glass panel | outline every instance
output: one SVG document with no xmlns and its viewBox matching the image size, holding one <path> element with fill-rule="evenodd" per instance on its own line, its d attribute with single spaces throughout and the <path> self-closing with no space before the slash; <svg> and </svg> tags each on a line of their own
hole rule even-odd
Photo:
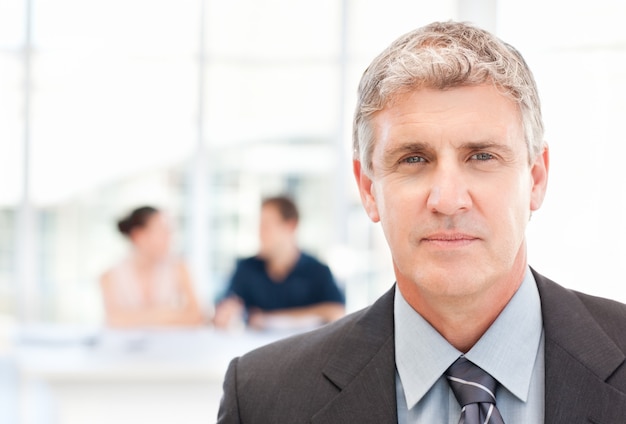
<svg viewBox="0 0 626 424">
<path fill-rule="evenodd" d="M 337 124 L 339 93 L 339 74 L 337 68 L 329 64 L 301 65 L 281 64 L 250 66 L 245 67 L 223 64 L 216 64 L 207 71 L 207 127 L 210 144 L 214 146 L 228 145 L 234 142 L 249 142 L 256 143 L 288 138 L 309 138 L 327 136 L 333 132 Z"/>
<path fill-rule="evenodd" d="M 0 317 L 8 315 L 12 315 L 15 311 L 15 295 L 13 282 L 16 274 L 15 270 L 16 256 L 15 252 L 16 236 L 15 232 L 16 224 L 15 208 L 2 208 L 0 211 L 0 304 Z"/>
<path fill-rule="evenodd" d="M 258 59 L 284 59 L 290 61 L 310 61 L 314 59 L 335 58 L 339 53 L 339 38 L 341 29 L 340 14 L 341 1 L 333 0 L 299 1 L 287 0 L 238 0 L 234 1 L 210 1 L 207 16 L 207 45 L 209 55 L 219 60 L 240 60 L 239 66 L 253 66 Z"/>
<path fill-rule="evenodd" d="M 33 98 L 32 127 L 32 199 L 39 211 L 38 228 L 41 251 L 39 281 L 44 293 L 41 306 L 43 317 L 50 320 L 98 322 L 101 318 L 98 279 L 101 273 L 129 249 L 114 227 L 116 220 L 136 206 L 150 204 L 165 208 L 180 221 L 183 206 L 185 166 L 197 142 L 198 71 L 197 66 L 197 49 L 199 37 L 199 3 L 195 1 L 138 1 L 86 2 L 74 0 L 37 1 L 34 18 Z M 178 250 L 185 248 L 178 242 Z"/>
<path fill-rule="evenodd" d="M 48 204 L 60 201 L 102 183 L 141 171 L 175 164 L 188 156 L 196 142 L 193 116 L 196 108 L 196 90 L 192 57 L 181 60 L 119 56 L 106 57 L 51 53 L 40 53 L 34 64 L 34 83 L 37 88 L 33 97 L 33 199 L 38 204 Z"/>
<path fill-rule="evenodd" d="M 0 52 L 0 176 L 0 207 L 16 206 L 21 196 L 21 183 L 23 176 L 23 144 L 24 132 L 23 109 L 24 100 L 22 90 L 22 78 L 23 65 L 18 55 L 2 53 Z"/>
<path fill-rule="evenodd" d="M 25 14 L 26 8 L 24 0 L 3 0 L 0 4 L 0 51 L 6 49 L 14 50 L 15 49 L 22 44 L 25 33 Z"/>
<path fill-rule="evenodd" d="M 24 163 L 24 150 L 23 146 L 24 132 L 22 82 L 22 62 L 17 54 L 0 50 L 0 319 L 6 315 L 11 315 L 15 313 L 15 302 L 17 250 L 17 217 L 16 213 L 22 194 Z M 5 27 L 2 36 L 6 42 L 11 35 Z M 17 34 L 13 39 L 18 40 Z"/>
<path fill-rule="evenodd" d="M 539 0 L 532 0 L 521 3 L 498 1 L 498 32 L 501 37 L 517 47 L 520 51 L 524 52 L 549 50 L 556 46 L 580 49 L 586 49 L 608 45 L 617 45 L 626 42 L 626 33 L 623 29 L 623 19 L 626 14 L 626 3 L 620 0 L 602 0 L 591 3 L 583 0 L 558 0 L 547 2 Z M 532 23 L 532 30 L 529 30 L 529 23 Z"/>
<path fill-rule="evenodd" d="M 501 36 L 519 49 L 524 55 L 535 74 L 542 102 L 547 139 L 551 154 L 551 176 L 545 203 L 534 215 L 528 230 L 530 264 L 565 285 L 586 292 L 626 301 L 626 289 L 615 283 L 615 276 L 626 274 L 626 247 L 618 241 L 626 237 L 626 226 L 622 219 L 626 206 L 626 190 L 620 182 L 626 180 L 626 171 L 623 165 L 623 118 L 626 113 L 626 35 L 622 22 L 626 12 L 626 3 L 614 0 L 605 0 L 597 2 L 569 1 L 542 2 L 534 0 L 523 5 L 499 1 L 499 30 Z M 528 31 L 528 22 L 533 22 L 532 31 Z"/>
<path fill-rule="evenodd" d="M 357 60 L 367 66 L 371 60 L 394 40 L 403 34 L 420 26 L 436 20 L 450 20 L 457 14 L 456 1 L 451 0 L 434 2 L 430 1 L 380 0 L 363 1 L 357 0 L 346 0 L 348 5 L 347 27 L 349 56 Z"/>
<path fill-rule="evenodd" d="M 127 242 L 118 232 L 116 226 L 117 220 L 134 208 L 145 204 L 154 205 L 172 213 L 175 223 L 180 224 L 182 205 L 182 180 L 178 171 L 160 168 L 152 171 L 138 172 L 131 176 L 121 177 L 76 194 L 68 199 L 56 202 L 40 209 L 40 220 L 41 263 L 40 284 L 45 294 L 42 298 L 42 313 L 44 319 L 54 321 L 100 323 L 103 318 L 98 280 L 99 276 L 110 266 L 124 257 L 129 249 Z M 176 230 L 175 251 L 183 252 L 180 234 Z"/>
<path fill-rule="evenodd" d="M 51 0 L 35 2 L 34 15 L 34 43 L 36 47 L 48 50 L 71 52 L 78 56 L 95 52 L 102 53 L 109 52 L 119 56 L 126 54 L 135 54 L 143 57 L 172 55 L 181 56 L 197 54 L 199 14 L 200 1 L 194 0 L 114 0 L 98 2 L 87 2 L 80 0 Z"/>
</svg>

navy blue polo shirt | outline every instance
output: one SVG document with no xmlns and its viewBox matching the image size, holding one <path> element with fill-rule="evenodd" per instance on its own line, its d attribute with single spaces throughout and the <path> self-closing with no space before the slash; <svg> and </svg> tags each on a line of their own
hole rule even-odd
<svg viewBox="0 0 626 424">
<path fill-rule="evenodd" d="M 320 262 L 312 256 L 302 252 L 298 261 L 283 281 L 275 282 L 267 274 L 265 262 L 256 256 L 240 260 L 232 277 L 227 295 L 235 295 L 242 299 L 247 309 L 256 308 L 268 311 L 296 307 L 301 307 L 323 302 L 335 302 L 344 303 L 344 297 L 337 285 L 328 266 Z"/>
</svg>

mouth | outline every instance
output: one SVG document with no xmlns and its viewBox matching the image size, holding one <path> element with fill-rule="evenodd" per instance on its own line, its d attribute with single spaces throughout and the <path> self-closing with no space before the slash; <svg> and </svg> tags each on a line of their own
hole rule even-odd
<svg viewBox="0 0 626 424">
<path fill-rule="evenodd" d="M 464 233 L 454 232 L 443 232 L 437 233 L 430 234 L 422 238 L 422 242 L 427 243 L 434 246 L 445 247 L 453 247 L 453 248 L 466 246 L 471 244 L 474 242 L 479 240 L 479 238 L 473 235 Z"/>
</svg>

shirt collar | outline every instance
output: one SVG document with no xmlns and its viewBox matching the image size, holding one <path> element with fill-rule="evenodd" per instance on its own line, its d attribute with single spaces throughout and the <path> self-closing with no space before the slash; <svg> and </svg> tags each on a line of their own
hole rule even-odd
<svg viewBox="0 0 626 424">
<path fill-rule="evenodd" d="M 542 333 L 541 303 L 534 278 L 528 267 L 523 283 L 508 304 L 488 330 L 465 356 L 497 379 L 505 388 L 522 401 L 527 401 L 533 369 Z M 418 403 L 445 371 L 462 353 L 455 348 L 407 303 L 396 286 L 396 293 L 394 303 L 396 365 L 405 395 L 407 407 L 411 409 Z"/>
</svg>

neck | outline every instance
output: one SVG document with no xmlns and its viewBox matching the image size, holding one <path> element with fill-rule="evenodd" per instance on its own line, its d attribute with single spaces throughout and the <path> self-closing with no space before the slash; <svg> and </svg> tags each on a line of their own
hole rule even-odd
<svg viewBox="0 0 626 424">
<path fill-rule="evenodd" d="M 273 280 L 283 280 L 286 276 L 293 268 L 300 256 L 300 251 L 297 246 L 293 244 L 274 251 L 270 254 L 263 257 L 266 262 L 266 266 L 268 273 Z"/>
<path fill-rule="evenodd" d="M 522 283 L 526 270 L 526 262 L 524 259 L 522 266 L 516 266 L 509 275 L 489 286 L 489 290 L 462 296 L 441 295 L 423 292 L 415 283 L 398 278 L 399 289 L 406 301 L 444 337 L 448 342 L 461 352 L 465 353 L 469 351 L 490 327 L 508 303 Z"/>
<path fill-rule="evenodd" d="M 136 267 L 140 269 L 148 269 L 153 267 L 162 260 L 161 258 L 136 250 L 135 251 L 132 260 Z"/>
</svg>

